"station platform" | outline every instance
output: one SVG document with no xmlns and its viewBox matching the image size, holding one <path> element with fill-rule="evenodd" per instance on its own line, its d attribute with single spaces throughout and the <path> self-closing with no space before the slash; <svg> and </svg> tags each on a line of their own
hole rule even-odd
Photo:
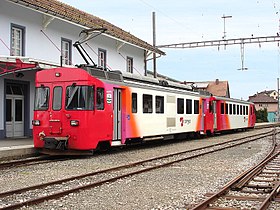
<svg viewBox="0 0 280 210">
<path fill-rule="evenodd" d="M 0 160 L 9 159 L 15 157 L 28 156 L 35 155 L 36 153 L 36 151 L 33 146 L 33 139 L 31 138 L 8 138 L 4 139 L 0 139 Z"/>
<path fill-rule="evenodd" d="M 14 157 L 29 156 L 36 155 L 37 153 L 33 146 L 33 139 L 31 138 L 7 138 L 5 139 L 0 139 L 0 160 L 13 158 Z M 255 127 L 256 129 L 260 128 L 264 128 L 274 126 L 280 126 L 280 122 L 276 122 L 274 123 L 256 123 Z"/>
</svg>

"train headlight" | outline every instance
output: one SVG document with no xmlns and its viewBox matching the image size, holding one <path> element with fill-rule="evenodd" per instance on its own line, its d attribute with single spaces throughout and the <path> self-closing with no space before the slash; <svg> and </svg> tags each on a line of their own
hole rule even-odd
<svg viewBox="0 0 280 210">
<path fill-rule="evenodd" d="M 40 120 L 32 120 L 32 125 L 35 126 L 40 126 Z"/>
<path fill-rule="evenodd" d="M 71 126 L 78 126 L 79 125 L 79 121 L 77 120 L 71 120 L 70 123 Z"/>
</svg>

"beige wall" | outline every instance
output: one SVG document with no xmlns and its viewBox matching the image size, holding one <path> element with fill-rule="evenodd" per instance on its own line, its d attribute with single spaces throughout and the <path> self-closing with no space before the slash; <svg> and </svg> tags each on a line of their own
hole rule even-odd
<svg viewBox="0 0 280 210">
<path fill-rule="evenodd" d="M 267 108 L 267 111 L 270 112 L 276 112 L 277 110 L 277 103 L 255 103 L 256 110 L 258 110 L 262 109 Z"/>
</svg>

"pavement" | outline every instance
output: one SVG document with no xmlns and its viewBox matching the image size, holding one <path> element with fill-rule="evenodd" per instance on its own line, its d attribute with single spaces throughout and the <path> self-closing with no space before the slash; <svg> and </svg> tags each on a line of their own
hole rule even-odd
<svg viewBox="0 0 280 210">
<path fill-rule="evenodd" d="M 31 138 L 7 138 L 5 139 L 0 139 L 0 160 L 7 159 L 15 157 L 27 156 L 31 156 L 37 154 L 37 151 L 34 149 L 33 144 L 33 139 Z M 256 123 L 255 129 L 256 128 L 264 128 L 269 126 L 272 124 L 274 124 L 276 126 L 280 126 L 280 122 L 275 122 L 277 123 Z"/>
</svg>

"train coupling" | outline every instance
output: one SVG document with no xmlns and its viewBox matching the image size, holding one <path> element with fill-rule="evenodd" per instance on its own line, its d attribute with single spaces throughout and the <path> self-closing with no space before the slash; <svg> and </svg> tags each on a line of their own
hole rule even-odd
<svg viewBox="0 0 280 210">
<path fill-rule="evenodd" d="M 44 148 L 49 149 L 66 150 L 68 147 L 68 141 L 69 137 L 68 136 L 66 137 L 45 137 L 43 138 L 44 144 Z"/>
</svg>

